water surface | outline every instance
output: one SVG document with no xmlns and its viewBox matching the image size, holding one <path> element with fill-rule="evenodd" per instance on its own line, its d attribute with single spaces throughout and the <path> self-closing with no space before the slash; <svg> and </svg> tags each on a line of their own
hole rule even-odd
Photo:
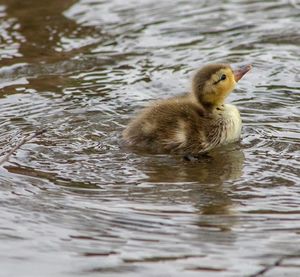
<svg viewBox="0 0 300 277">
<path fill-rule="evenodd" d="M 297 1 L 179 1 L 126 1 L 66 0 L 38 1 L 2 0 L 0 7 L 0 118 L 1 154 L 5 153 L 26 135 L 45 127 L 47 133 L 22 146 L 1 169 L 0 180 L 0 246 L 1 276 L 27 277 L 52 276 L 257 276 L 259 272 L 266 276 L 298 276 L 300 272 L 300 201 L 299 152 L 300 32 L 300 10 Z M 226 62 L 236 65 L 252 63 L 253 69 L 240 83 L 228 100 L 239 107 L 244 124 L 241 142 L 214 151 L 211 158 L 192 163 L 183 161 L 178 157 L 129 152 L 120 145 L 121 132 L 136 110 L 147 105 L 152 100 L 170 97 L 188 90 L 193 70 L 208 62 Z"/>
</svg>

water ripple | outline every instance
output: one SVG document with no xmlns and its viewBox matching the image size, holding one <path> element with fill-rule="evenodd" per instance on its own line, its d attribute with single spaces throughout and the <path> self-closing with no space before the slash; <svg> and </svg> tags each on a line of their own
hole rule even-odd
<svg viewBox="0 0 300 277">
<path fill-rule="evenodd" d="M 42 1 L 20 2 L 5 1 L 0 7 L 0 28 L 2 35 L 0 46 L 1 63 L 0 132 L 1 155 L 5 154 L 26 135 L 40 128 L 46 128 L 48 132 L 21 146 L 0 171 L 1 190 L 0 241 L 2 273 L 6 276 L 41 276 L 32 266 L 37 265 L 50 276 L 65 276 L 101 274 L 107 276 L 159 276 L 163 272 L 172 276 L 250 276 L 291 255 L 297 256 L 300 229 L 299 174 L 300 163 L 299 140 L 299 19 L 300 10 L 292 6 L 291 1 L 160 1 L 120 1 L 69 0 L 63 1 L 53 0 L 50 4 Z M 136 110 L 148 105 L 149 101 L 169 97 L 190 90 L 190 79 L 195 69 L 207 62 L 228 62 L 236 66 L 251 63 L 254 69 L 241 81 L 229 100 L 239 107 L 243 121 L 242 142 L 217 149 L 200 162 L 188 163 L 178 156 L 154 155 L 142 152 L 132 153 L 121 144 L 121 132 Z"/>
</svg>

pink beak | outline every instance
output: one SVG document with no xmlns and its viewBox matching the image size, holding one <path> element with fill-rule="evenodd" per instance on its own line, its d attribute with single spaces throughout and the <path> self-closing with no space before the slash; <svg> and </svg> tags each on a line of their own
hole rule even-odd
<svg viewBox="0 0 300 277">
<path fill-rule="evenodd" d="M 247 65 L 245 66 L 244 66 L 236 70 L 234 70 L 234 77 L 236 82 L 238 82 L 252 67 L 251 65 Z"/>
</svg>

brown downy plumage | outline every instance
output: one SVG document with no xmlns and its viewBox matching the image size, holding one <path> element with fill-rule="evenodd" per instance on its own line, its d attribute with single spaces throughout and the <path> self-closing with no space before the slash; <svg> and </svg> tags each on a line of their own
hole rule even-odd
<svg viewBox="0 0 300 277">
<path fill-rule="evenodd" d="M 155 102 L 150 106 L 141 111 L 139 115 L 131 121 L 123 133 L 123 137 L 127 145 L 147 150 L 158 153 L 164 153 L 168 152 L 182 154 L 186 156 L 197 156 L 207 152 L 219 145 L 233 142 L 239 140 L 241 131 L 241 121 L 239 113 L 235 106 L 228 104 L 224 104 L 224 100 L 235 87 L 236 83 L 244 74 L 250 70 L 251 66 L 247 66 L 235 71 L 234 72 L 228 64 L 212 64 L 204 67 L 196 72 L 192 84 L 192 92 L 185 95 Z"/>
</svg>

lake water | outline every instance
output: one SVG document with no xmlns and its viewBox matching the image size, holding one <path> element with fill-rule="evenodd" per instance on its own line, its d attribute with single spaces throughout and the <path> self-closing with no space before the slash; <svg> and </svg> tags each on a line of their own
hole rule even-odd
<svg viewBox="0 0 300 277">
<path fill-rule="evenodd" d="M 300 123 L 300 2 L 296 0 L 260 1 L 214 1 L 96 0 L 50 0 L 2 0 L 0 6 L 0 117 L 1 155 L 5 154 L 25 136 L 45 127 L 47 132 L 21 147 L 0 170 L 0 277 L 131 276 L 284 276 L 300 276 Z M 196 162 L 184 162 L 179 157 L 130 152 L 120 145 L 121 131 L 136 111 L 153 100 L 170 97 L 188 90 L 192 74 L 201 65 L 214 62 L 226 62 L 236 66 L 251 63 L 254 68 L 240 82 L 229 98 L 240 110 L 243 122 L 242 142 L 215 150 L 209 158 Z"/>
</svg>

